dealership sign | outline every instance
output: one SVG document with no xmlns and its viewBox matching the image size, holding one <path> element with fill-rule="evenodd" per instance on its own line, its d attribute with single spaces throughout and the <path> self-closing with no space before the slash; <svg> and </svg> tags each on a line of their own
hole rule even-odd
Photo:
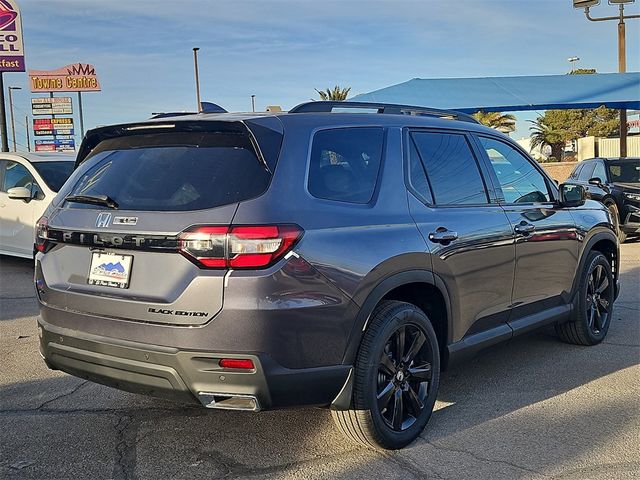
<svg viewBox="0 0 640 480">
<path fill-rule="evenodd" d="M 71 114 L 73 113 L 72 104 L 72 97 L 55 97 L 51 98 L 43 97 L 31 99 L 32 107 L 32 115 L 60 115 Z"/>
<path fill-rule="evenodd" d="M 66 138 L 64 139 L 42 140 L 35 140 L 35 152 L 75 152 L 75 142 L 73 138 Z"/>
<path fill-rule="evenodd" d="M 0 72 L 24 72 L 25 70 L 23 41 L 22 36 L 21 15 L 18 6 L 14 0 L 0 0 Z"/>
<path fill-rule="evenodd" d="M 73 118 L 67 117 L 62 118 L 37 118 L 33 120 L 34 136 L 50 136 L 52 135 L 61 138 L 61 136 L 69 136 L 74 135 Z"/>
<path fill-rule="evenodd" d="M 100 85 L 93 65 L 78 63 L 65 66 L 56 70 L 47 71 L 45 70 L 29 70 L 28 74 L 30 83 L 31 92 L 78 92 L 101 91 Z"/>
</svg>

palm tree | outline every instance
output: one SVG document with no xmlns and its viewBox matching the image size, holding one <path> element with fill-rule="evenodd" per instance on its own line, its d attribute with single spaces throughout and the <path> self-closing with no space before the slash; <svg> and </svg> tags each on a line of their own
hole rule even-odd
<svg viewBox="0 0 640 480">
<path fill-rule="evenodd" d="M 532 133 L 530 139 L 530 147 L 532 150 L 537 147 L 549 146 L 551 149 L 551 157 L 554 157 L 556 161 L 562 161 L 562 158 L 566 142 L 564 138 L 564 132 L 553 128 L 544 122 L 544 117 L 539 117 L 537 120 L 529 122 L 533 125 L 529 128 Z"/>
<path fill-rule="evenodd" d="M 516 125 L 515 126 L 516 117 L 511 114 L 504 114 L 501 112 L 489 112 L 479 111 L 473 114 L 474 118 L 484 125 L 495 129 L 503 133 L 509 133 L 515 131 Z"/>
<path fill-rule="evenodd" d="M 351 89 L 351 87 L 342 88 L 337 85 L 332 89 L 327 88 L 326 90 L 322 91 L 315 89 L 315 90 L 323 101 L 342 101 L 346 100 L 349 93 Z"/>
</svg>

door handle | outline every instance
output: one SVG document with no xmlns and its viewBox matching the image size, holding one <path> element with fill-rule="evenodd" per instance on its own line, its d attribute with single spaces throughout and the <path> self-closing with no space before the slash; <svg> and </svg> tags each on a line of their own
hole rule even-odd
<svg viewBox="0 0 640 480">
<path fill-rule="evenodd" d="M 535 225 L 522 221 L 514 227 L 514 231 L 519 234 L 526 235 L 530 234 L 531 233 L 535 230 Z"/>
<path fill-rule="evenodd" d="M 445 243 L 453 241 L 459 238 L 457 232 L 451 231 L 443 227 L 439 227 L 435 232 L 431 232 L 428 237 L 431 242 L 438 243 Z"/>
</svg>

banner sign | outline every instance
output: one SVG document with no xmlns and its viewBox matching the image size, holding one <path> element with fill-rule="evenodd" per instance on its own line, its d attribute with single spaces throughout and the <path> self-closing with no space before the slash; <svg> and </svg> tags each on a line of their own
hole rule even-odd
<svg viewBox="0 0 640 480">
<path fill-rule="evenodd" d="M 21 21 L 21 15 L 18 6 L 14 0 L 0 0 L 0 72 L 25 72 L 24 52 Z"/>
<path fill-rule="evenodd" d="M 68 65 L 56 70 L 47 71 L 31 70 L 28 72 L 30 83 L 31 92 L 77 92 L 100 91 L 100 85 L 93 65 L 79 63 Z"/>
<path fill-rule="evenodd" d="M 40 140 L 35 140 L 35 152 L 75 152 L 75 141 L 72 137 L 71 139 Z"/>
<path fill-rule="evenodd" d="M 55 136 L 59 139 L 62 139 L 66 136 L 74 135 L 73 118 L 56 118 L 48 119 L 37 118 L 33 120 L 34 136 Z"/>
<path fill-rule="evenodd" d="M 54 97 L 52 98 L 42 97 L 31 99 L 32 107 L 32 115 L 56 115 L 71 114 L 73 113 L 72 104 L 72 97 Z"/>
</svg>

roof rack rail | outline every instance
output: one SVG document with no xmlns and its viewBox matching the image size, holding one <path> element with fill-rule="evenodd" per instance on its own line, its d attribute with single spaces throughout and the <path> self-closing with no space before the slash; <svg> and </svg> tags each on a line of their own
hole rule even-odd
<svg viewBox="0 0 640 480">
<path fill-rule="evenodd" d="M 425 107 L 372 102 L 334 101 L 313 101 L 300 104 L 289 110 L 289 113 L 329 113 L 336 109 L 375 109 L 380 114 L 397 114 L 406 115 L 429 116 L 464 121 L 472 123 L 480 123 L 470 115 L 452 110 L 448 110 Z"/>
</svg>

